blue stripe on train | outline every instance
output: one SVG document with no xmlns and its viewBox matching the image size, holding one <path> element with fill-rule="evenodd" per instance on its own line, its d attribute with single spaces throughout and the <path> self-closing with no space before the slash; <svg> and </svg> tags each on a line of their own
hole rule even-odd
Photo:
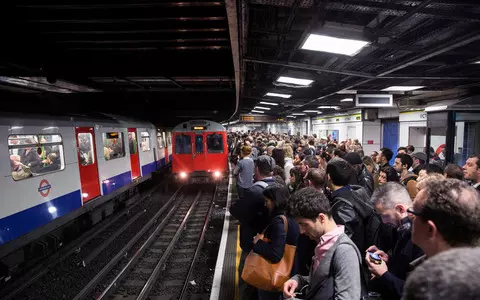
<svg viewBox="0 0 480 300">
<path fill-rule="evenodd" d="M 67 214 L 81 207 L 82 202 L 80 189 L 41 204 L 35 206 L 6 217 L 0 220 L 0 245 L 8 242 L 35 229 L 48 223 L 57 218 Z"/>
<path fill-rule="evenodd" d="M 159 169 L 165 166 L 166 165 L 165 158 L 161 158 L 160 160 L 156 161 L 157 167 L 157 169 Z"/>
<path fill-rule="evenodd" d="M 132 180 L 131 175 L 131 171 L 127 171 L 127 172 L 120 174 L 103 181 L 102 186 L 103 190 L 103 194 L 105 195 L 114 191 L 128 184 L 130 184 Z"/>
<path fill-rule="evenodd" d="M 145 176 L 155 171 L 155 162 L 152 162 L 146 165 L 142 166 L 142 176 Z"/>
</svg>

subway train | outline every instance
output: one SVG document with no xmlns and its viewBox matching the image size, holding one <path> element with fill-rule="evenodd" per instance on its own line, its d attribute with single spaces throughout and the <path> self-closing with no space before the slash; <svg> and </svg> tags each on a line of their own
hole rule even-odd
<svg viewBox="0 0 480 300">
<path fill-rule="evenodd" d="M 0 188 L 2 192 L 0 204 L 0 257 L 13 250 L 72 220 L 84 212 L 88 211 L 150 178 L 153 172 L 166 167 L 171 159 L 171 132 L 161 128 L 156 128 L 153 124 L 112 115 L 101 114 L 78 115 L 57 117 L 38 115 L 29 116 L 3 113 L 0 117 L 0 163 Z"/>
<path fill-rule="evenodd" d="M 191 120 L 179 124 L 173 128 L 172 133 L 173 144 L 172 159 L 172 173 L 178 181 L 194 183 L 195 182 L 215 182 L 223 178 L 228 172 L 228 148 L 227 143 L 226 128 L 220 124 L 209 120 Z"/>
</svg>

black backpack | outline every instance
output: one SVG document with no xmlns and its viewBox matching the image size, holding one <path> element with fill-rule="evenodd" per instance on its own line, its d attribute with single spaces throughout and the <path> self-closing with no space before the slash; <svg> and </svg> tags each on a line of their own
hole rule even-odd
<svg viewBox="0 0 480 300">
<path fill-rule="evenodd" d="M 343 201 L 351 205 L 362 220 L 364 227 L 364 242 L 365 248 L 377 244 L 378 236 L 382 223 L 381 217 L 375 210 L 373 206 L 369 202 L 368 204 L 368 199 L 363 199 L 364 192 L 360 190 L 362 189 L 354 190 L 352 188 L 352 193 L 353 197 L 352 201 L 346 199 L 341 197 L 337 197 L 338 201 Z"/>
</svg>

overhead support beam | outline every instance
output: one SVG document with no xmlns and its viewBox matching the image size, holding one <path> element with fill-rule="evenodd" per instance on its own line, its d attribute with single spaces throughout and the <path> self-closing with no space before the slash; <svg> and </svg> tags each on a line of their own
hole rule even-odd
<svg viewBox="0 0 480 300">
<path fill-rule="evenodd" d="M 224 21 L 226 17 L 215 16 L 210 17 L 169 17 L 147 18 L 136 18 L 114 19 L 52 19 L 45 19 L 27 20 L 26 23 L 54 23 L 77 24 L 110 24 L 121 23 L 144 22 L 166 22 L 177 21 L 181 22 L 190 21 Z"/>
<path fill-rule="evenodd" d="M 183 39 L 178 39 L 156 40 L 98 40 L 73 40 L 55 41 L 54 44 L 143 44 L 150 43 L 148 44 L 157 43 L 159 44 L 164 43 L 186 43 L 209 42 L 224 42 L 229 40 L 226 38 L 187 38 Z"/>
<path fill-rule="evenodd" d="M 220 46 L 219 44 L 214 46 L 185 46 L 163 47 L 110 47 L 106 48 L 102 47 L 85 47 L 65 48 L 66 50 L 71 51 L 149 51 L 172 50 L 214 50 L 229 49 L 231 46 L 224 45 Z"/>
<path fill-rule="evenodd" d="M 222 6 L 225 4 L 222 2 L 157 2 L 155 3 L 131 3 L 113 4 L 83 4 L 79 5 L 71 4 L 57 4 L 35 5 L 31 4 L 25 5 L 16 5 L 17 8 L 26 9 L 56 10 L 81 10 L 104 9 L 119 9 L 142 8 L 169 7 L 209 7 Z"/>
<path fill-rule="evenodd" d="M 228 120 L 234 118 L 238 111 L 240 99 L 241 76 L 240 63 L 240 59 L 239 36 L 239 32 L 237 6 L 237 0 L 225 0 L 226 11 L 227 15 L 229 29 L 229 33 L 231 45 L 232 56 L 234 69 L 235 79 L 235 93 L 236 103 L 235 108 L 232 114 Z"/>
<path fill-rule="evenodd" d="M 49 31 L 39 33 L 42 35 L 69 34 L 82 35 L 98 35 L 96 34 L 102 35 L 107 34 L 111 35 L 126 34 L 146 34 L 169 33 L 187 33 L 210 32 L 225 32 L 227 28 L 180 28 L 178 29 L 167 29 L 145 30 L 67 30 L 69 29 L 58 31 Z"/>
<path fill-rule="evenodd" d="M 480 32 L 478 30 L 468 34 L 452 40 L 446 44 L 440 45 L 411 58 L 401 63 L 387 69 L 377 74 L 375 78 L 371 78 L 365 79 L 333 88 L 331 89 L 326 89 L 324 95 L 302 104 L 302 107 L 313 104 L 318 101 L 334 95 L 343 90 L 348 90 L 353 89 L 363 84 L 368 83 L 380 77 L 384 77 L 394 72 L 398 71 L 407 67 L 434 57 L 455 49 L 469 44 L 476 41 L 480 40 Z M 290 113 L 293 109 L 286 111 L 286 113 Z"/>
</svg>

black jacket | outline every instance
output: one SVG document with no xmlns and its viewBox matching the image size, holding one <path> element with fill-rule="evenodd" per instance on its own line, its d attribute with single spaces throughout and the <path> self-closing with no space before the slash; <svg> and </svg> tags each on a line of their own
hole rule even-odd
<svg viewBox="0 0 480 300">
<path fill-rule="evenodd" d="M 270 222 L 265 230 L 264 237 L 271 241 L 268 243 L 262 240 L 257 241 L 257 243 L 253 245 L 253 251 L 273 263 L 278 263 L 282 258 L 284 254 L 285 246 L 287 244 L 296 246 L 299 235 L 299 227 L 295 220 L 287 217 L 288 225 L 288 234 L 285 233 L 283 220 L 280 214 L 272 217 Z M 292 271 L 293 276 L 297 273 L 297 267 L 295 262 Z"/>
<path fill-rule="evenodd" d="M 352 203 L 354 201 L 352 188 L 349 186 L 345 186 L 336 191 L 332 192 L 331 197 L 331 210 L 332 216 L 335 221 L 338 225 L 345 225 L 345 234 L 347 234 L 359 249 L 361 253 L 365 252 L 366 248 L 371 245 L 364 245 L 364 231 L 365 233 L 363 221 L 357 213 L 352 205 L 344 201 L 340 201 L 340 197 Z M 365 202 L 369 199 L 364 199 Z"/>
<path fill-rule="evenodd" d="M 388 271 L 379 278 L 374 279 L 372 282 L 373 289 L 381 293 L 384 299 L 401 299 L 404 285 L 407 275 L 410 270 L 410 262 L 424 255 L 423 251 L 417 246 L 413 244 L 411 238 L 412 232 L 410 219 L 407 217 L 402 220 L 402 225 L 396 229 L 396 235 L 397 239 L 392 254 L 389 258 L 388 265 Z"/>
<path fill-rule="evenodd" d="M 374 187 L 374 182 L 372 174 L 368 172 L 368 171 L 364 165 L 363 165 L 361 170 L 358 174 L 357 179 L 359 185 L 365 188 L 366 193 L 367 192 L 369 198 L 373 193 Z"/>
<path fill-rule="evenodd" d="M 265 205 L 263 193 L 264 188 L 258 184 L 254 184 L 253 186 L 245 190 L 244 194 L 244 198 L 238 200 L 231 206 L 230 211 L 233 217 L 240 221 L 240 247 L 245 252 L 249 252 L 253 246 L 253 238 L 257 233 L 261 233 L 265 229 L 269 222 L 269 214 Z M 274 184 L 274 179 L 272 177 L 261 180 L 270 185 Z"/>
</svg>

